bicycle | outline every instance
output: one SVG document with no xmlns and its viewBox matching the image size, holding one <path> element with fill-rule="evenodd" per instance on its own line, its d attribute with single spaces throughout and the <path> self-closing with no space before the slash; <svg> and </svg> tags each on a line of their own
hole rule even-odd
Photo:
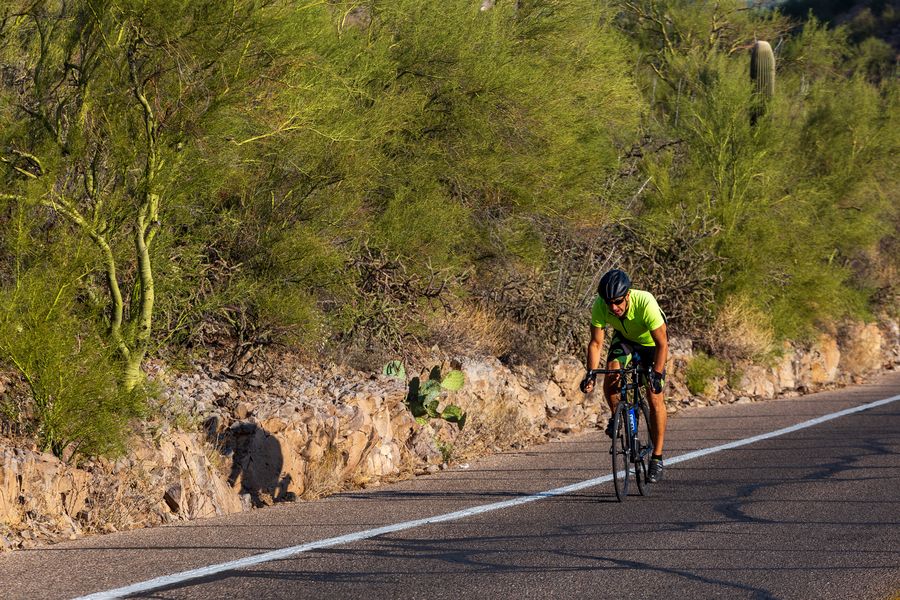
<svg viewBox="0 0 900 600">
<path fill-rule="evenodd" d="M 619 369 L 594 369 L 589 372 L 589 376 L 619 374 L 622 378 L 619 402 L 613 415 L 613 433 L 610 452 L 612 459 L 614 486 L 617 499 L 621 502 L 625 500 L 628 491 L 630 467 L 634 464 L 634 475 L 640 495 L 647 496 L 651 493 L 647 479 L 650 457 L 653 451 L 653 445 L 650 429 L 649 407 L 641 392 L 642 379 L 646 381 L 651 369 L 640 364 L 640 356 L 635 352 L 629 365 Z"/>
</svg>

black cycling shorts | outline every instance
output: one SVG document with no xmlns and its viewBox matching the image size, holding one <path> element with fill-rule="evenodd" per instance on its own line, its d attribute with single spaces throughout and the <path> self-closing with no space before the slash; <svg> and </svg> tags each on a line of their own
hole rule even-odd
<svg viewBox="0 0 900 600">
<path fill-rule="evenodd" d="M 606 361 L 609 362 L 615 361 L 619 362 L 621 368 L 628 366 L 633 359 L 634 354 L 639 355 L 641 364 L 654 368 L 657 346 L 646 346 L 627 340 L 617 330 L 612 337 Z M 662 380 L 665 381 L 665 369 L 663 369 L 662 376 Z"/>
</svg>

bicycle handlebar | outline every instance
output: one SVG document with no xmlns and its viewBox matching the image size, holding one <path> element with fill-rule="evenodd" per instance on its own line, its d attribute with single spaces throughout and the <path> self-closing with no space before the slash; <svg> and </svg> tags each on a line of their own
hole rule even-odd
<svg viewBox="0 0 900 600">
<path fill-rule="evenodd" d="M 632 362 L 630 365 L 617 369 L 595 369 L 589 370 L 587 376 L 592 377 L 601 374 L 623 374 L 635 371 L 645 371 L 649 372 L 652 368 L 648 366 L 640 365 Z"/>
<path fill-rule="evenodd" d="M 632 367 L 628 367 L 617 369 L 593 369 L 588 371 L 587 376 L 592 377 L 601 374 L 623 374 L 627 372 L 633 371 L 635 367 L 631 366 Z"/>
</svg>

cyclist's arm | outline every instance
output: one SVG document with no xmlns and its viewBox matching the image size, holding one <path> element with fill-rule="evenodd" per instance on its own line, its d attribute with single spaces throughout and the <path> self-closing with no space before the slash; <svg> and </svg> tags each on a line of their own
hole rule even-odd
<svg viewBox="0 0 900 600">
<path fill-rule="evenodd" d="M 666 364 L 668 352 L 668 344 L 666 323 L 663 324 L 650 332 L 657 348 L 655 355 L 654 370 L 659 373 L 663 373 Z"/>
<path fill-rule="evenodd" d="M 605 337 L 605 329 L 591 324 L 591 338 L 587 350 L 587 355 L 586 366 L 587 370 L 591 370 L 599 368 L 600 361 Z"/>
</svg>

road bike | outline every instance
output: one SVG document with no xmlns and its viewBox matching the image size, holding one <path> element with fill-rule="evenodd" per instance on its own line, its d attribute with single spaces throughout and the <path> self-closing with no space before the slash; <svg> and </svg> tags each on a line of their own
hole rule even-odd
<svg viewBox="0 0 900 600">
<path fill-rule="evenodd" d="M 635 353 L 629 365 L 619 369 L 594 369 L 588 374 L 592 377 L 600 374 L 607 375 L 619 375 L 621 379 L 620 400 L 613 415 L 613 434 L 610 451 L 616 497 L 620 502 L 625 500 L 628 494 L 629 478 L 633 466 L 634 477 L 640 494 L 646 497 L 650 492 L 650 484 L 647 480 L 649 461 L 653 451 L 653 445 L 650 429 L 649 407 L 641 392 L 641 388 L 649 376 L 650 367 L 641 365 L 639 354 Z"/>
</svg>

